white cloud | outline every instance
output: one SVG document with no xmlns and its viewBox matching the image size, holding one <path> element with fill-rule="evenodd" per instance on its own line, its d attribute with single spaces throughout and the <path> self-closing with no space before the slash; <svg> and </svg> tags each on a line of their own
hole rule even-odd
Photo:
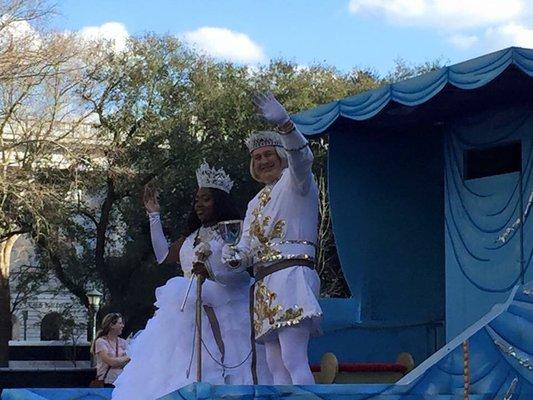
<svg viewBox="0 0 533 400">
<path fill-rule="evenodd" d="M 368 12 L 375 15 L 378 15 L 384 13 L 387 17 L 400 18 L 407 18 L 418 17 L 424 14 L 427 10 L 427 5 L 425 0 L 351 0 L 349 4 L 349 9 L 351 13 Z"/>
<path fill-rule="evenodd" d="M 460 49 L 465 50 L 470 48 L 479 42 L 479 38 L 475 35 L 474 35 L 455 34 L 448 38 L 448 41 L 454 46 Z"/>
<path fill-rule="evenodd" d="M 512 46 L 526 47 L 533 48 L 533 29 L 530 29 L 520 24 L 514 23 L 510 23 L 498 27 L 486 29 L 486 38 L 487 42 L 492 44 L 493 49 Z"/>
<path fill-rule="evenodd" d="M 107 40 L 112 42 L 116 51 L 122 51 L 125 47 L 129 34 L 124 24 L 117 22 L 108 22 L 98 26 L 89 26 L 82 28 L 79 32 L 81 37 L 87 40 Z"/>
<path fill-rule="evenodd" d="M 14 20 L 8 15 L 4 15 L 0 17 L 0 45 L 5 45 L 5 43 L 12 41 L 16 43 L 20 46 L 38 47 L 41 42 L 40 34 L 32 27 L 28 21 L 24 20 Z"/>
<path fill-rule="evenodd" d="M 181 35 L 186 42 L 214 57 L 236 62 L 245 63 L 257 63 L 265 60 L 265 56 L 261 47 L 250 39 L 246 34 L 219 27 L 202 27 L 194 31 L 186 32 Z"/>
<path fill-rule="evenodd" d="M 18 38 L 22 38 L 34 35 L 36 32 L 31 26 L 28 21 L 22 20 L 20 21 L 14 21 L 7 23 L 4 29 L 4 33 L 11 35 L 14 39 Z"/>
<path fill-rule="evenodd" d="M 459 29 L 483 27 L 510 22 L 524 14 L 527 4 L 525 0 L 350 0 L 349 11 L 354 14 L 367 13 L 379 17 L 384 17 L 390 22 L 403 25 L 429 27 L 438 27 L 446 29 Z"/>
<path fill-rule="evenodd" d="M 511 46 L 533 47 L 533 0 L 350 0 L 349 7 L 350 13 L 358 15 L 367 15 L 377 19 L 381 19 L 391 24 L 407 27 L 414 27 L 437 31 L 449 44 L 460 50 L 466 50 L 476 47 L 485 50 L 495 50 Z"/>
</svg>

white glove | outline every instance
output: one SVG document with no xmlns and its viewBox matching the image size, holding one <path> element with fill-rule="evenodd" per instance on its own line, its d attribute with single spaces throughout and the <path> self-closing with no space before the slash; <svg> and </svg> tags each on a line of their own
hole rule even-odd
<svg viewBox="0 0 533 400">
<path fill-rule="evenodd" d="M 246 267 L 250 264 L 250 259 L 248 255 L 244 251 L 237 247 L 237 248 L 227 245 L 223 245 L 221 252 L 221 259 L 222 263 L 227 264 L 233 268 L 238 268 L 243 266 Z"/>
<path fill-rule="evenodd" d="M 278 101 L 271 92 L 264 94 L 258 94 L 254 97 L 253 101 L 260 113 L 266 120 L 279 126 L 280 126 L 288 122 L 290 118 L 286 110 Z"/>
<path fill-rule="evenodd" d="M 151 212 L 153 213 L 148 213 L 150 225 L 150 230 L 151 240 L 155 256 L 158 264 L 162 264 L 168 255 L 169 253 L 169 245 L 167 241 L 163 232 L 160 216 L 159 212 Z"/>
<path fill-rule="evenodd" d="M 209 253 L 207 252 L 211 251 L 211 246 L 206 242 L 201 242 L 196 246 L 193 249 L 195 253 Z"/>
</svg>

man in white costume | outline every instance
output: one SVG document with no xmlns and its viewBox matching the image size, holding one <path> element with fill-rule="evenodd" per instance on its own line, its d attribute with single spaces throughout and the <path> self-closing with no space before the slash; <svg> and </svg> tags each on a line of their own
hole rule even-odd
<svg viewBox="0 0 533 400">
<path fill-rule="evenodd" d="M 313 384 L 314 380 L 308 363 L 307 349 L 310 336 L 318 334 L 322 312 L 318 302 L 320 283 L 314 264 L 318 217 L 318 188 L 312 172 L 313 156 L 307 141 L 295 127 L 283 106 L 270 94 L 256 96 L 254 101 L 263 117 L 278 126 L 278 132 L 266 131 L 254 133 L 246 142 L 251 155 L 250 171 L 253 178 L 266 186 L 249 202 L 244 222 L 242 239 L 236 247 L 225 246 L 222 251 L 222 260 L 237 269 L 252 267 L 256 280 L 253 299 L 254 305 L 254 316 L 253 325 L 256 341 L 265 344 L 268 365 L 274 379 L 274 384 Z"/>
</svg>

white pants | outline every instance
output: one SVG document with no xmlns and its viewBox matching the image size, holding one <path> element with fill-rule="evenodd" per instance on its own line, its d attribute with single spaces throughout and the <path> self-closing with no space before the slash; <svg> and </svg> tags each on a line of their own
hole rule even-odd
<svg viewBox="0 0 533 400">
<path fill-rule="evenodd" d="M 272 335 L 272 339 L 265 343 L 267 363 L 274 380 L 274 385 L 292 384 L 303 385 L 315 383 L 313 375 L 310 369 L 307 352 L 310 333 L 310 328 L 311 321 L 306 320 L 295 326 L 279 328 L 276 335 Z"/>
</svg>

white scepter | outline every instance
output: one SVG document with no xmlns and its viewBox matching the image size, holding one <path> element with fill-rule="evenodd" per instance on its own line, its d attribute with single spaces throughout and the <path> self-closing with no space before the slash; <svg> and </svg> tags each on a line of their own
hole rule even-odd
<svg viewBox="0 0 533 400">
<path fill-rule="evenodd" d="M 183 312 L 187 301 L 188 296 L 190 292 L 193 282 L 196 277 L 195 273 L 194 275 L 191 276 L 185 295 L 180 308 L 180 311 Z"/>
<path fill-rule="evenodd" d="M 207 248 L 205 248 L 196 252 L 197 260 L 205 265 L 210 275 L 213 276 L 212 270 L 209 264 L 208 257 L 212 254 L 210 249 L 208 245 Z M 198 276 L 195 274 L 193 274 L 190 279 L 182 304 L 179 311 L 183 312 L 194 280 Z"/>
</svg>

